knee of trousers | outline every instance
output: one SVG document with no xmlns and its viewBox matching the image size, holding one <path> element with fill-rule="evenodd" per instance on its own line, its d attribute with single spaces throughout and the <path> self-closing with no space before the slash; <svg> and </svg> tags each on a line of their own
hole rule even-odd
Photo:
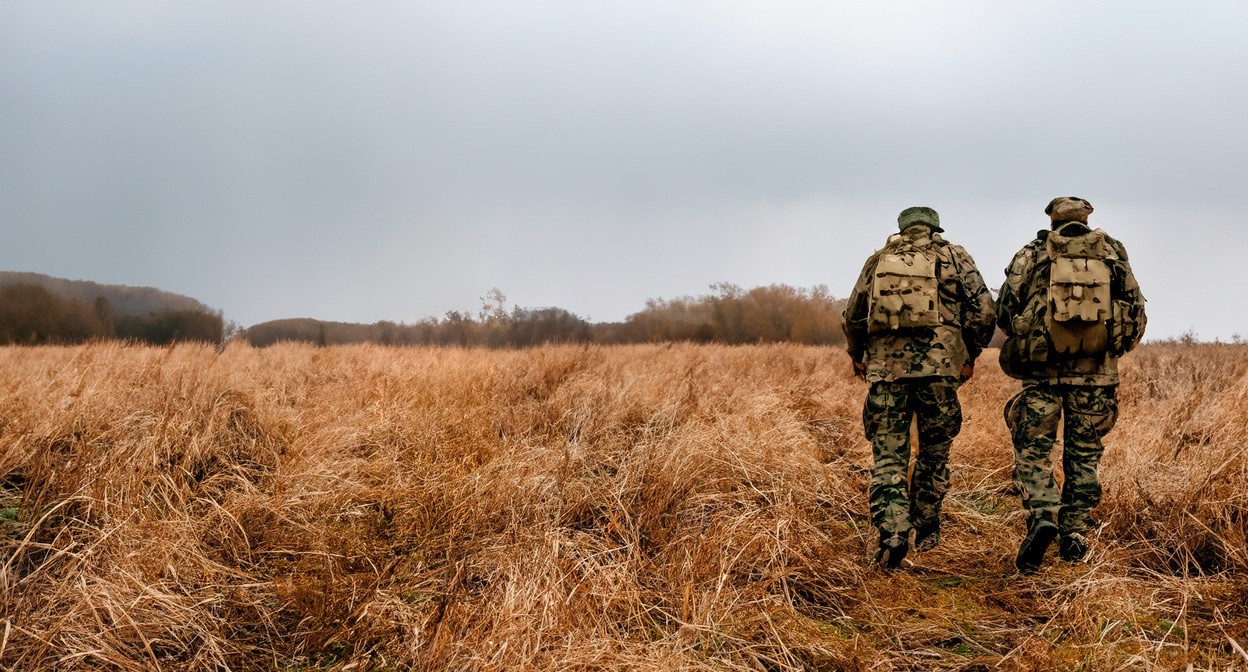
<svg viewBox="0 0 1248 672">
<path fill-rule="evenodd" d="M 946 451 L 950 442 L 961 432 L 963 418 L 960 411 L 947 416 L 942 416 L 920 425 L 919 437 L 924 450 L 930 446 L 943 445 Z"/>
<path fill-rule="evenodd" d="M 1031 394 L 1025 389 L 1009 399 L 1004 410 L 1005 420 L 1017 448 L 1035 440 L 1044 440 L 1051 441 L 1055 439 L 1060 419 L 1062 415 L 1060 402 L 1046 396 Z"/>
<path fill-rule="evenodd" d="M 875 443 L 877 435 L 902 434 L 908 435 L 911 416 L 904 396 L 900 396 L 881 383 L 875 383 L 869 392 L 863 406 L 862 421 L 866 437 Z"/>
</svg>

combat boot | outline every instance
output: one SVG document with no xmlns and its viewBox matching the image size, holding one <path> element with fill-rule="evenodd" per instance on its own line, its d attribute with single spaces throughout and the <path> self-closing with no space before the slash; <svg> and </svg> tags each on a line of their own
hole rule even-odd
<svg viewBox="0 0 1248 672">
<path fill-rule="evenodd" d="M 1047 519 L 1032 519 L 1026 536 L 1020 546 L 1016 559 L 1016 566 L 1019 571 L 1025 574 L 1034 573 L 1041 565 L 1046 551 L 1058 533 L 1057 525 Z"/>
<path fill-rule="evenodd" d="M 906 536 L 895 534 L 887 535 L 881 531 L 879 548 L 875 557 L 875 563 L 885 569 L 893 569 L 898 568 L 908 551 L 908 542 Z"/>
<path fill-rule="evenodd" d="M 1062 560 L 1073 563 L 1083 561 L 1089 549 L 1089 543 L 1087 538 L 1083 534 L 1076 532 L 1066 534 L 1062 535 L 1059 541 L 1059 556 Z"/>
<path fill-rule="evenodd" d="M 937 524 L 932 526 L 923 526 L 916 528 L 914 551 L 919 552 L 930 551 L 938 546 L 941 540 L 940 535 L 940 530 Z"/>
</svg>

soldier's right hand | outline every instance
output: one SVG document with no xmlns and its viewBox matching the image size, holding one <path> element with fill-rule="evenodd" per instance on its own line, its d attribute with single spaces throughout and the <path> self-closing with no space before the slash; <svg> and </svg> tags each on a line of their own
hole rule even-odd
<svg viewBox="0 0 1248 672">
<path fill-rule="evenodd" d="M 853 375 L 860 380 L 866 380 L 866 367 L 865 363 L 855 361 L 852 363 L 853 367 Z"/>
</svg>

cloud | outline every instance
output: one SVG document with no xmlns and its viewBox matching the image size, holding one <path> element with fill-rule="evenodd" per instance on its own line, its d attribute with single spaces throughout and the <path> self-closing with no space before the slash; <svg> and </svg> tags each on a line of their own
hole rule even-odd
<svg viewBox="0 0 1248 672">
<path fill-rule="evenodd" d="M 1165 239 L 1175 215 L 1199 207 L 1210 219 L 1184 220 L 1184 235 L 1207 245 L 1245 227 L 1248 130 L 1240 120 L 1248 103 L 1248 48 L 1238 34 L 1248 12 L 1242 2 L 1195 6 L 1130 2 L 1009 5 L 984 1 L 856 3 L 707 1 L 371 3 L 351 7 L 324 1 L 95 2 L 0 3 L 0 220 L 10 224 L 0 267 L 155 286 L 195 295 L 245 323 L 295 314 L 349 320 L 406 319 L 472 307 L 483 290 L 498 285 L 516 302 L 557 306 L 611 320 L 641 308 L 644 298 L 702 292 L 710 282 L 809 284 L 821 277 L 839 294 L 903 207 L 921 202 L 939 208 L 990 276 L 1041 222 L 1037 212 L 1055 194 L 1078 194 L 1131 212 L 1132 238 Z M 1182 300 L 1161 292 L 1153 306 L 1160 325 L 1179 324 Z M 1153 282 L 1182 287 L 1186 276 L 1166 269 Z M 1226 322 L 1209 310 L 1196 328 Z"/>
</svg>

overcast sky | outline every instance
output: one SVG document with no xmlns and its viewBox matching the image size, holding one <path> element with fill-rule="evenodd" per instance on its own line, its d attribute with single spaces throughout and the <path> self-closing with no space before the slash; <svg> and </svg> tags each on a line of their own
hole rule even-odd
<svg viewBox="0 0 1248 672">
<path fill-rule="evenodd" d="M 1149 303 L 1149 338 L 1176 336 L 1190 329 L 1206 339 L 1248 335 L 1248 121 L 1248 1 L 1098 2 L 719 0 L 410 1 L 246 0 L 0 0 L 0 269 L 163 289 L 196 297 L 243 325 L 292 316 L 357 322 L 412 321 L 454 310 L 476 311 L 487 289 L 499 287 L 514 306 L 560 306 L 593 321 L 615 321 L 644 308 L 645 299 L 707 294 L 711 283 L 825 285 L 846 296 L 865 258 L 894 231 L 897 212 L 918 203 L 938 209 L 950 239 L 966 247 L 995 288 L 1012 253 L 1048 224 L 1042 208 L 1055 195 L 1082 195 L 1096 206 L 1091 221 L 1125 243 Z"/>
</svg>

